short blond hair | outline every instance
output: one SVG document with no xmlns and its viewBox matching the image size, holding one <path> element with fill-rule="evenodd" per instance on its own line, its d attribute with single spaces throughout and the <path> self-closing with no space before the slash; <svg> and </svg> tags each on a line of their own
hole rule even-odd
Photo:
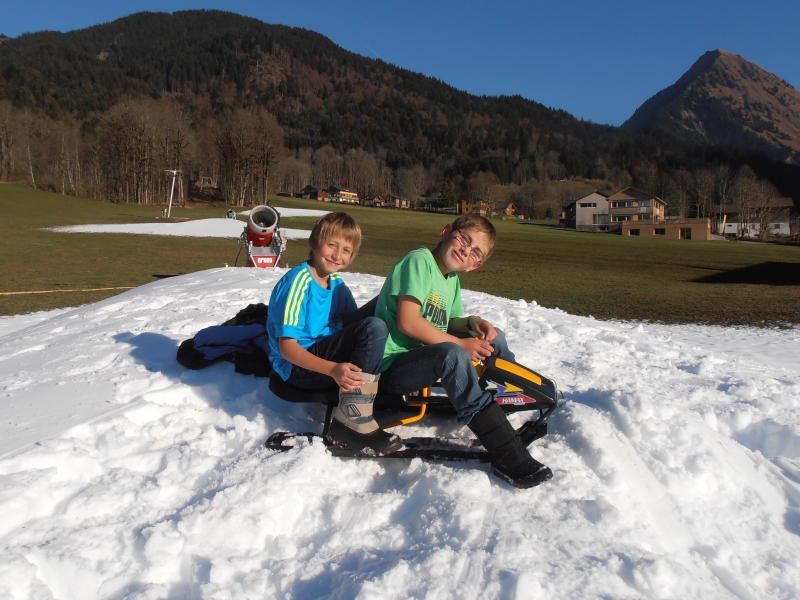
<svg viewBox="0 0 800 600">
<path fill-rule="evenodd" d="M 361 228 L 351 216 L 342 212 L 335 212 L 327 214 L 318 221 L 313 228 L 309 238 L 309 244 L 312 250 L 329 239 L 336 236 L 341 236 L 353 246 L 353 256 L 357 255 L 361 242 Z"/>
</svg>

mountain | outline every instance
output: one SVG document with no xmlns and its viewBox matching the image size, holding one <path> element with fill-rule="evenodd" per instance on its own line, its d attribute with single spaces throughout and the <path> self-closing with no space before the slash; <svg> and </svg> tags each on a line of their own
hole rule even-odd
<svg viewBox="0 0 800 600">
<path fill-rule="evenodd" d="M 658 129 L 703 142 L 740 146 L 762 151 L 780 160 L 800 164 L 800 92 L 779 77 L 737 55 L 720 49 L 704 53 L 677 82 L 652 97 L 639 107 L 623 126 L 638 129 Z"/>
</svg>

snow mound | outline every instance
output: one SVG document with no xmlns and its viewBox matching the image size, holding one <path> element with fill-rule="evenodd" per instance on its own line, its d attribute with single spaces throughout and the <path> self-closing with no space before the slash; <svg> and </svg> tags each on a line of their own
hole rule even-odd
<svg viewBox="0 0 800 600">
<path fill-rule="evenodd" d="M 303 431 L 319 428 L 320 408 L 286 403 L 270 395 L 265 380 L 235 374 L 227 363 L 197 373 L 184 370 L 173 360 L 178 343 L 205 326 L 222 322 L 248 303 L 264 301 L 283 270 L 224 268 L 166 279 L 91 305 L 0 320 L 0 597 L 5 598 L 684 598 L 797 598 L 800 594 L 800 373 L 800 329 L 728 328 L 605 322 L 466 290 L 465 307 L 504 328 L 519 360 L 559 380 L 567 401 L 552 419 L 550 435 L 531 446 L 532 454 L 553 468 L 555 479 L 533 490 L 517 491 L 494 479 L 483 465 L 335 459 L 319 444 L 308 444 L 280 455 L 262 448 L 267 434 L 279 429 Z M 367 275 L 344 274 L 359 303 L 377 294 L 383 279 Z M 463 434 L 454 423 L 438 420 L 402 433 Z"/>
</svg>

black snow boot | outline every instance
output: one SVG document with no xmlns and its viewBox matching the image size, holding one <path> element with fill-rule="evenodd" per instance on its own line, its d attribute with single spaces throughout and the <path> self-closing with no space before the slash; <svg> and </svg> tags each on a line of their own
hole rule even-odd
<svg viewBox="0 0 800 600">
<path fill-rule="evenodd" d="M 339 391 L 339 404 L 334 412 L 330 427 L 327 436 L 328 441 L 337 445 L 346 447 L 358 453 L 381 456 L 399 450 L 404 446 L 398 435 L 388 433 L 379 427 L 373 416 L 373 407 L 374 399 L 377 393 L 379 375 L 373 375 L 366 373 L 361 373 L 367 381 L 361 388 L 349 392 Z"/>
<path fill-rule="evenodd" d="M 468 425 L 484 446 L 492 459 L 493 469 L 496 475 L 518 488 L 530 488 L 552 478 L 553 474 L 551 470 L 531 457 L 514 430 L 500 406 L 493 402 L 472 418 Z"/>
</svg>

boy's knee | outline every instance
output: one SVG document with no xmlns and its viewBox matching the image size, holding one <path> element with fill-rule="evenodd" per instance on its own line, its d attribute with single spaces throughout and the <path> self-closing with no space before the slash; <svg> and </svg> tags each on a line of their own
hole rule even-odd
<svg viewBox="0 0 800 600">
<path fill-rule="evenodd" d="M 359 329 L 370 338 L 388 337 L 388 328 L 385 322 L 379 318 L 375 317 L 365 317 L 359 324 Z"/>
<path fill-rule="evenodd" d="M 471 357 L 466 351 L 457 344 L 452 342 L 445 342 L 438 345 L 441 347 L 443 363 L 453 368 L 459 368 L 469 366 L 471 366 Z"/>
</svg>

